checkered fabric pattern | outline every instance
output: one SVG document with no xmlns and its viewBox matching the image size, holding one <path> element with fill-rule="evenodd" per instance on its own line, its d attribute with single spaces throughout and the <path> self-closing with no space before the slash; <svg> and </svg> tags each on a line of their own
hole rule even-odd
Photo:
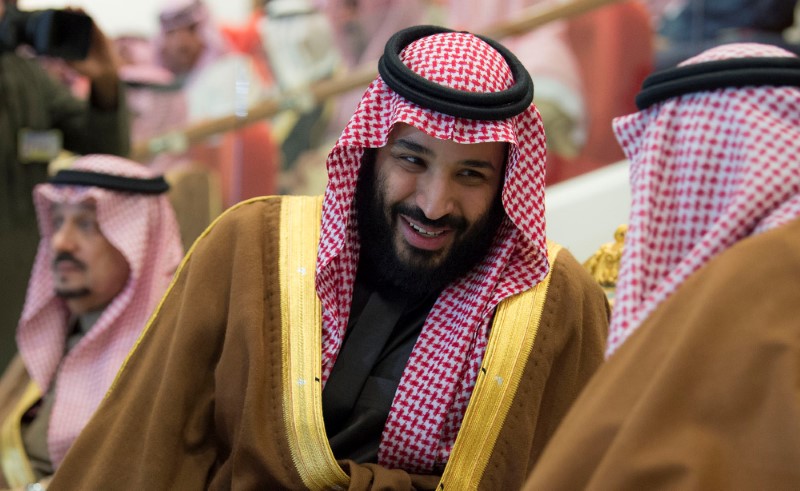
<svg viewBox="0 0 800 491">
<path fill-rule="evenodd" d="M 669 99 L 637 113 L 614 120 L 614 130 L 631 164 L 630 173 L 632 204 L 606 355 L 610 356 L 656 307 L 668 297 L 692 274 L 713 258 L 743 239 L 781 225 L 800 216 L 800 165 L 796 162 L 800 149 L 800 89 L 795 87 L 752 86 L 697 92 Z M 682 66 L 732 58 L 755 57 L 794 57 L 780 48 L 752 43 L 743 43 L 716 47 L 684 62 Z"/>
<path fill-rule="evenodd" d="M 48 431 L 48 446 L 52 462 L 57 466 L 104 396 L 120 367 L 168 285 L 181 259 L 183 253 L 176 218 L 166 195 L 148 195 L 119 192 L 95 187 L 40 184 L 34 189 L 34 200 L 42 239 L 38 249 L 17 334 L 19 352 L 30 375 L 44 393 L 55 382 L 55 400 Z M 63 356 L 67 336 L 69 314 L 62 300 L 55 296 L 51 267 L 52 255 L 49 245 L 52 236 L 51 207 L 53 203 L 78 203 L 94 200 L 100 229 L 108 241 L 124 255 L 130 267 L 130 277 L 123 289 L 106 308 L 92 328 L 67 355 Z M 118 157 L 103 155 L 93 155 L 77 159 L 70 169 L 139 178 L 155 177 L 146 167 Z"/>
<path fill-rule="evenodd" d="M 437 138 L 466 143 L 505 141 L 510 143 L 502 199 L 507 215 L 486 258 L 467 275 L 448 286 L 439 297 L 425 323 L 398 388 L 380 443 L 379 461 L 382 465 L 414 472 L 428 472 L 446 463 L 458 432 L 485 350 L 490 322 L 496 305 L 504 298 L 535 286 L 547 273 L 543 195 L 545 142 L 541 118 L 533 104 L 521 115 L 501 121 L 475 121 L 449 116 L 415 105 L 396 94 L 378 77 L 368 88 L 357 109 L 327 160 L 329 179 L 323 207 L 323 219 L 317 269 L 317 291 L 323 306 L 323 381 L 327 380 L 340 348 L 348 319 L 359 250 L 355 211 L 352 203 L 364 148 L 384 147 L 393 124 L 403 122 Z M 431 35 L 409 44 L 400 55 L 404 63 L 421 76 L 454 89 L 476 92 L 496 92 L 510 87 L 514 82 L 506 62 L 489 44 L 466 32 Z"/>
</svg>

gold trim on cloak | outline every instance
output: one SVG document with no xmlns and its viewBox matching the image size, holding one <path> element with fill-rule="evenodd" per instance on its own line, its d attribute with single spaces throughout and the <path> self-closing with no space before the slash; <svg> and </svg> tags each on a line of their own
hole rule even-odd
<svg viewBox="0 0 800 491">
<path fill-rule="evenodd" d="M 27 455 L 22 438 L 21 427 L 22 416 L 43 396 L 36 383 L 30 381 L 18 402 L 0 426 L 0 463 L 6 481 L 11 488 L 19 487 L 36 481 L 35 475 Z"/>
<path fill-rule="evenodd" d="M 508 298 L 499 304 L 493 322 L 482 366 L 461 425 L 468 430 L 459 432 L 437 489 L 462 490 L 477 489 L 492 453 L 498 437 L 517 392 L 521 378 L 534 345 L 552 274 L 552 267 L 561 248 L 558 244 L 548 242 L 548 260 L 551 270 L 534 288 Z"/>
<path fill-rule="evenodd" d="M 322 412 L 321 361 L 321 304 L 315 291 L 315 271 L 321 220 L 321 197 L 284 196 L 281 203 L 279 267 L 282 333 L 282 366 L 284 386 L 284 416 L 292 460 L 306 488 L 311 490 L 346 489 L 350 479 L 336 461 L 327 437 Z"/>
</svg>

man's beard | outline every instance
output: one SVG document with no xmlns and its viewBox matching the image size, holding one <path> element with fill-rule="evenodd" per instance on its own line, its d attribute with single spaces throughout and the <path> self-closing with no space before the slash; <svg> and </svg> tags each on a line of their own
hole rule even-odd
<svg viewBox="0 0 800 491">
<path fill-rule="evenodd" d="M 487 255 L 505 215 L 502 205 L 500 192 L 498 192 L 489 209 L 471 225 L 463 216 L 446 216 L 436 220 L 426 218 L 423 211 L 417 207 L 403 203 L 396 203 L 387 208 L 385 197 L 385 182 L 379 182 L 374 169 L 374 150 L 366 149 L 356 190 L 356 210 L 362 262 L 360 267 L 369 267 L 374 280 L 381 284 L 388 283 L 412 298 L 419 298 L 441 290 L 453 281 L 467 273 Z M 434 226 L 448 226 L 453 230 L 454 240 L 444 258 L 440 258 L 441 251 L 430 251 L 419 249 L 407 244 L 408 259 L 402 259 L 395 243 L 399 214 L 403 214 L 425 225 Z"/>
<path fill-rule="evenodd" d="M 64 289 L 56 287 L 54 290 L 55 295 L 63 299 L 71 299 L 83 297 L 90 295 L 91 291 L 86 287 L 70 289 Z M 87 269 L 87 266 L 68 252 L 59 252 L 53 260 L 53 268 L 55 269 L 59 262 L 70 262 L 77 268 L 84 271 Z"/>
</svg>

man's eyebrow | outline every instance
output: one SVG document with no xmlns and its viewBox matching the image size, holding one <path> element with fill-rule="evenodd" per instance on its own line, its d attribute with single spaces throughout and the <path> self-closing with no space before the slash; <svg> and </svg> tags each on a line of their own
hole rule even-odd
<svg viewBox="0 0 800 491">
<path fill-rule="evenodd" d="M 81 211 L 96 211 L 96 204 L 92 201 L 85 201 L 83 202 L 77 203 L 76 207 Z M 51 212 L 55 211 L 64 206 L 64 203 L 56 202 L 51 202 L 49 208 Z"/>
<path fill-rule="evenodd" d="M 491 162 L 483 160 L 475 160 L 469 159 L 471 160 L 467 160 L 461 161 L 461 164 L 470 167 L 490 170 L 492 171 L 496 170 L 495 166 Z"/>
<path fill-rule="evenodd" d="M 396 140 L 392 143 L 392 147 L 400 147 L 410 151 L 424 155 L 434 155 L 434 153 L 431 149 L 413 141 L 406 139 L 401 138 Z"/>
<path fill-rule="evenodd" d="M 399 147 L 422 155 L 429 156 L 435 155 L 435 152 L 429 148 L 422 145 L 411 140 L 401 138 L 396 140 L 392 143 L 392 147 Z M 476 159 L 468 159 L 460 162 L 460 164 L 470 167 L 495 171 L 496 167 L 489 161 Z"/>
</svg>

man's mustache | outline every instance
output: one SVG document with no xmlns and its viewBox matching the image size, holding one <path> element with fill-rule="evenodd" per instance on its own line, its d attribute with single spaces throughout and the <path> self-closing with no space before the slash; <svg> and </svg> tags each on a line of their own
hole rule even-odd
<svg viewBox="0 0 800 491">
<path fill-rule="evenodd" d="M 465 230 L 468 226 L 467 220 L 462 216 L 447 215 L 435 220 L 428 219 L 422 210 L 418 207 L 403 203 L 396 203 L 390 208 L 394 216 L 401 214 L 406 216 L 420 223 L 425 226 L 434 227 L 447 227 L 456 230 L 461 231 Z"/>
<path fill-rule="evenodd" d="M 81 270 L 86 270 L 87 268 L 86 264 L 74 257 L 71 253 L 67 252 L 62 252 L 57 254 L 53 260 L 52 265 L 54 269 L 63 261 L 71 262 L 73 265 Z"/>
</svg>

